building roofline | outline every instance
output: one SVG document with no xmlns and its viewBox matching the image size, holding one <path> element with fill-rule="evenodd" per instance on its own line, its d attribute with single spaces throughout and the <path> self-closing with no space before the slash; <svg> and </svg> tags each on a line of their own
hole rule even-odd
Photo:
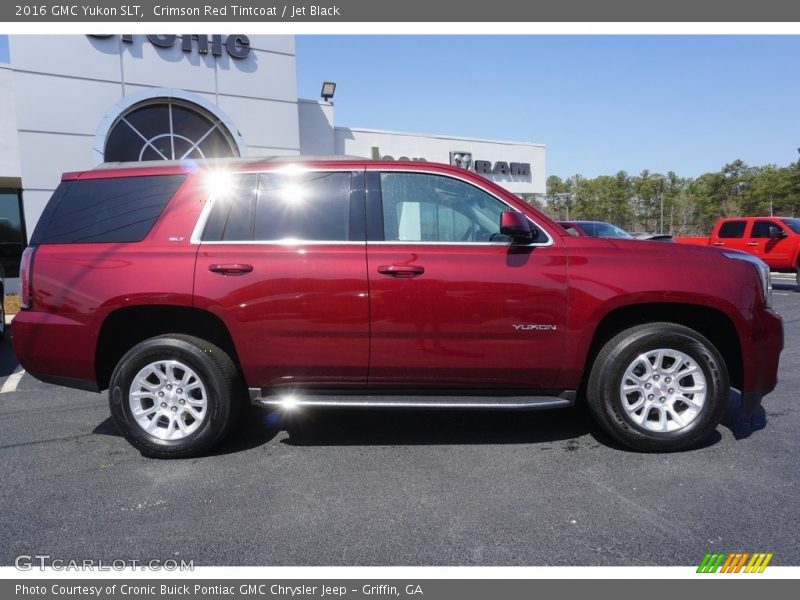
<svg viewBox="0 0 800 600">
<path fill-rule="evenodd" d="M 545 144 L 530 142 L 495 140 L 480 138 L 463 137 L 444 134 L 435 134 L 425 133 L 405 132 L 357 127 L 336 126 L 334 130 L 347 130 L 367 133 L 386 134 L 407 137 L 424 137 L 437 139 L 470 142 L 475 142 L 505 145 L 531 146 L 536 147 L 546 148 Z"/>
<path fill-rule="evenodd" d="M 178 167 L 189 170 L 196 168 L 225 166 L 300 162 L 298 163 L 313 162 L 373 162 L 366 158 L 352 155 L 278 155 L 280 156 L 234 157 L 199 159 L 138 161 L 120 162 L 106 162 L 93 167 L 92 171 L 105 170 L 150 168 L 173 168 Z"/>
</svg>

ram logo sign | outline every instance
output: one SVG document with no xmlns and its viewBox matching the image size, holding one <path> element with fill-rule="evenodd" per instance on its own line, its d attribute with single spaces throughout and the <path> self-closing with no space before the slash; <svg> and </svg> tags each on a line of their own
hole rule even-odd
<svg viewBox="0 0 800 600">
<path fill-rule="evenodd" d="M 450 164 L 462 168 L 484 175 L 501 175 L 522 176 L 529 177 L 531 174 L 530 163 L 525 163 L 498 161 L 494 163 L 484 160 L 473 160 L 472 153 L 464 151 L 454 151 L 450 153 Z"/>
</svg>

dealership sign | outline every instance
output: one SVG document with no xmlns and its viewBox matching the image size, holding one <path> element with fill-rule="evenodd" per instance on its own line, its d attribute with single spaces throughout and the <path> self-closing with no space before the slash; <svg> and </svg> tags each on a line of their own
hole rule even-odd
<svg viewBox="0 0 800 600">
<path fill-rule="evenodd" d="M 458 151 L 454 152 L 450 152 L 450 164 L 456 166 L 469 170 L 472 170 L 479 174 L 488 175 L 492 174 L 496 175 L 531 176 L 530 163 L 525 163 L 498 161 L 493 164 L 491 161 L 481 160 L 473 160 L 471 152 Z"/>
<path fill-rule="evenodd" d="M 531 172 L 530 163 L 498 161 L 494 162 L 483 160 L 473 160 L 472 153 L 464 151 L 450 151 L 450 164 L 468 170 L 484 175 L 503 175 L 527 177 L 531 177 Z M 371 151 L 371 155 L 374 160 L 395 160 L 394 156 L 386 155 L 382 155 L 380 148 L 376 146 L 372 146 Z M 420 157 L 413 157 L 401 156 L 396 159 L 402 161 L 410 161 L 427 162 L 427 159 Z"/>
<path fill-rule="evenodd" d="M 184 53 L 192 53 L 196 47 L 198 54 L 205 55 L 210 53 L 214 56 L 221 56 L 224 49 L 230 57 L 237 59 L 246 59 L 251 53 L 250 41 L 247 35 L 229 35 L 225 37 L 218 35 L 205 35 L 187 34 L 180 36 L 173 34 L 160 35 L 146 35 L 147 40 L 153 45 L 162 48 L 169 48 L 175 45 L 180 37 L 180 45 Z M 127 34 L 120 36 L 123 43 L 134 44 L 134 35 Z M 92 35 L 89 37 L 102 38 L 115 37 L 110 35 Z"/>
</svg>

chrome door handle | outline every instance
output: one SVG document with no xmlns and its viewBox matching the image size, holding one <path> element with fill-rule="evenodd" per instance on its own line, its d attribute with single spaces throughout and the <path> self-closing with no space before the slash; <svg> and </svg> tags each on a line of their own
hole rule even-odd
<svg viewBox="0 0 800 600">
<path fill-rule="evenodd" d="M 415 265 L 382 265 L 377 268 L 378 273 L 398 278 L 410 278 L 418 276 L 424 273 L 424 267 Z"/>
<path fill-rule="evenodd" d="M 243 275 L 253 271 L 253 266 L 249 264 L 241 264 L 238 263 L 234 264 L 213 264 L 209 265 L 209 271 L 224 275 Z"/>
</svg>

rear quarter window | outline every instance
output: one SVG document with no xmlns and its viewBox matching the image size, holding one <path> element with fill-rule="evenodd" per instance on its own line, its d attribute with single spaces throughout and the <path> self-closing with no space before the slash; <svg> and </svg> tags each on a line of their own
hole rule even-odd
<svg viewBox="0 0 800 600">
<path fill-rule="evenodd" d="M 156 176 L 124 177 L 101 179 L 77 180 L 62 182 L 53 195 L 37 225 L 30 244 L 83 243 L 114 243 L 137 242 L 145 238 L 169 201 L 185 179 L 186 175 L 160 175 Z"/>
<path fill-rule="evenodd" d="M 746 225 L 746 221 L 740 220 L 742 221 L 728 221 L 723 223 L 720 227 L 718 234 L 718 238 L 743 238 Z"/>
</svg>

